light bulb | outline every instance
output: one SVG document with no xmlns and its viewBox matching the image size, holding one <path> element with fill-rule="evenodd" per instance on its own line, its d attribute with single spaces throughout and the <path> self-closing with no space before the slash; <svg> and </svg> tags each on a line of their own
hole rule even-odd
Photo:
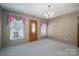
<svg viewBox="0 0 79 59">
<path fill-rule="evenodd" d="M 45 13 L 44 15 L 47 17 L 48 17 L 48 14 Z"/>
<path fill-rule="evenodd" d="M 48 14 L 49 15 L 52 13 L 49 11 Z"/>
<path fill-rule="evenodd" d="M 54 12 L 50 13 L 53 15 L 54 15 Z"/>
<path fill-rule="evenodd" d="M 50 17 L 54 16 L 52 15 L 51 13 Z"/>
</svg>

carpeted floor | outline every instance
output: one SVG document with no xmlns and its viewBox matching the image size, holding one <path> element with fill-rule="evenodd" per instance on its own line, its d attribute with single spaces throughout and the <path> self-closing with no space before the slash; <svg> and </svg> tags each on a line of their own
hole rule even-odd
<svg viewBox="0 0 79 59">
<path fill-rule="evenodd" d="M 42 40 L 34 41 L 29 43 L 18 45 L 4 48 L 3 47 L 1 51 L 0 49 L 0 55 L 3 56 L 64 56 L 62 55 L 72 56 L 75 55 L 73 56 L 78 55 L 79 55 L 78 51 L 79 53 L 79 49 L 73 46 L 67 45 L 63 43 L 57 42 L 59 41 L 55 41 L 48 39 L 44 39 Z"/>
</svg>

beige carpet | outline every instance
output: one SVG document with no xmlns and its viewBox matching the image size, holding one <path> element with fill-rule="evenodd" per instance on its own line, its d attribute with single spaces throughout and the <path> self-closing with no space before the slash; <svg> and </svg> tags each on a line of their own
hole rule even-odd
<svg viewBox="0 0 79 59">
<path fill-rule="evenodd" d="M 73 46 L 68 45 L 61 43 L 57 41 L 55 41 L 48 39 L 42 39 L 44 40 L 40 40 L 28 43 L 15 46 L 8 47 L 4 48 L 1 50 L 0 51 L 0 55 L 7 56 L 53 56 L 60 55 L 58 56 L 65 55 L 79 55 L 78 51 L 79 53 L 79 49 Z"/>
</svg>

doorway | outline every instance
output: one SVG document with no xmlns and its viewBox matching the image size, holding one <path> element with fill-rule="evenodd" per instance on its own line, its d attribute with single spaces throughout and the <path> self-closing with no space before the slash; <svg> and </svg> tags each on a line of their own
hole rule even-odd
<svg viewBox="0 0 79 59">
<path fill-rule="evenodd" d="M 30 23 L 29 31 L 29 41 L 33 41 L 37 40 L 37 21 L 35 20 L 30 20 L 30 21 L 29 25 Z"/>
</svg>

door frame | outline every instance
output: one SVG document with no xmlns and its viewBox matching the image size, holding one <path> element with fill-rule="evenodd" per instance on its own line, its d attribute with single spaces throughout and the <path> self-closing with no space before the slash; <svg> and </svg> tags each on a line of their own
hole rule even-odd
<svg viewBox="0 0 79 59">
<path fill-rule="evenodd" d="M 79 49 L 79 15 L 77 18 L 77 46 Z"/>
</svg>

